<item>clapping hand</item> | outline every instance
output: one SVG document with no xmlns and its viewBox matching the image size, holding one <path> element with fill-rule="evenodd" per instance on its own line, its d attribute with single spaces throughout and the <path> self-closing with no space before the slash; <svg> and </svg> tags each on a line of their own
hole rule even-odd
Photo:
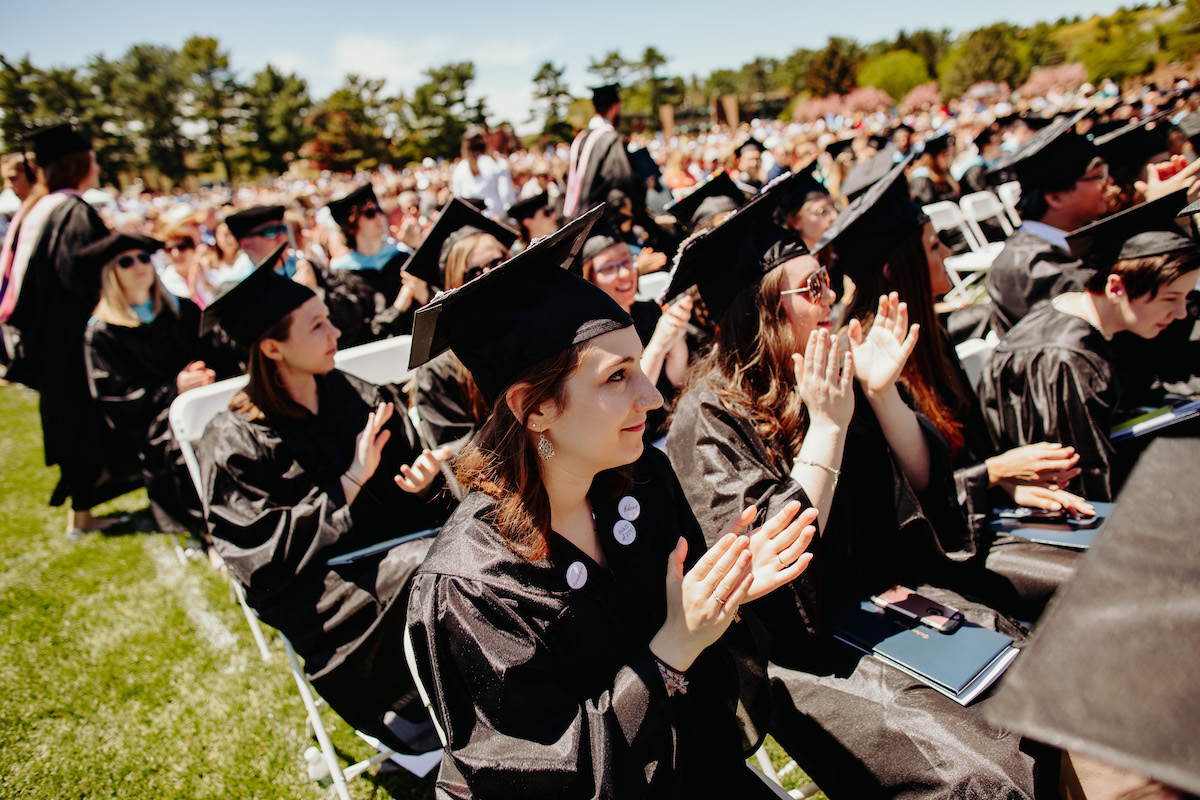
<svg viewBox="0 0 1200 800">
<path fill-rule="evenodd" d="M 849 338 L 856 376 L 868 397 L 879 394 L 894 386 L 916 345 L 919 333 L 919 325 L 908 326 L 907 304 L 900 301 L 897 292 L 880 297 L 878 309 L 870 331 L 864 341 L 861 323 L 856 318 L 849 323 Z"/>
<path fill-rule="evenodd" d="M 838 362 L 838 339 L 836 335 L 831 336 L 825 329 L 810 332 L 804 356 L 798 353 L 792 356 L 797 391 L 814 424 L 825 422 L 843 429 L 853 416 L 854 402 L 852 383 L 854 372 L 854 355 L 848 351 L 845 355 L 843 366 L 839 375 Z"/>
<path fill-rule="evenodd" d="M 746 595 L 746 601 L 758 599 L 796 578 L 806 569 L 812 558 L 806 551 L 815 533 L 814 523 L 817 517 L 817 509 L 811 507 L 801 512 L 802 504 L 798 501 L 791 501 L 761 526 L 747 533 L 754 579 Z M 739 533 L 755 519 L 757 508 L 752 506 L 745 509 L 726 526 L 722 534 Z"/>
<path fill-rule="evenodd" d="M 443 447 L 436 450 L 425 449 L 412 465 L 404 465 L 400 466 L 401 474 L 394 477 L 395 483 L 407 492 L 415 494 L 420 492 L 427 488 L 439 472 L 439 465 L 451 457 L 453 451 L 448 447 Z"/>
<path fill-rule="evenodd" d="M 394 411 L 394 405 L 389 402 L 380 404 L 378 408 L 369 414 L 367 423 L 356 439 L 354 459 L 346 475 L 353 482 L 361 486 L 371 478 L 378 467 L 383 449 L 392 433 L 384 428 Z"/>
</svg>

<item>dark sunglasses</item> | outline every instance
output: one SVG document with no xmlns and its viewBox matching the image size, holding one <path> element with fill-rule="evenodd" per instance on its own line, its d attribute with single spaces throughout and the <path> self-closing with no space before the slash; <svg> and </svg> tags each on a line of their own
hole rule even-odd
<svg viewBox="0 0 1200 800">
<path fill-rule="evenodd" d="M 373 219 L 378 216 L 382 212 L 377 208 L 372 206 L 364 209 L 360 212 L 360 218 L 367 219 Z"/>
<path fill-rule="evenodd" d="M 286 226 L 279 224 L 275 224 L 261 229 L 250 234 L 251 236 L 260 237 L 269 240 L 273 240 L 285 235 L 287 231 Z"/>
<path fill-rule="evenodd" d="M 503 263 L 507 259 L 503 257 L 498 257 L 484 265 L 470 268 L 464 272 L 464 284 L 480 276 Z"/>
<path fill-rule="evenodd" d="M 780 295 L 787 295 L 799 293 L 803 293 L 809 295 L 810 300 L 815 300 L 823 295 L 825 291 L 831 288 L 831 284 L 829 274 L 826 268 L 823 266 L 807 278 L 806 287 L 780 291 Z"/>
<path fill-rule="evenodd" d="M 151 255 L 145 252 L 141 252 L 135 255 L 124 255 L 117 259 L 116 263 L 118 267 L 125 269 L 132 267 L 135 263 L 146 264 L 151 263 Z"/>
<path fill-rule="evenodd" d="M 195 249 L 196 246 L 194 242 L 190 240 L 183 240 L 181 241 L 169 243 L 164 246 L 164 250 L 172 252 L 183 252 Z"/>
</svg>

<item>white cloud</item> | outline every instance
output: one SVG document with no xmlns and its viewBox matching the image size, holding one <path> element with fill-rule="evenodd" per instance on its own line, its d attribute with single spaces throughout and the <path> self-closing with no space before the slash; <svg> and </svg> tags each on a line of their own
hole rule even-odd
<svg viewBox="0 0 1200 800">
<path fill-rule="evenodd" d="M 347 32 L 339 35 L 332 41 L 327 69 L 339 81 L 345 74 L 354 73 L 367 77 L 388 79 L 391 90 L 411 88 L 423 81 L 423 69 L 456 59 L 454 53 L 462 51 L 450 36 L 430 34 L 416 40 L 409 40 L 395 34 L 372 32 Z"/>
</svg>

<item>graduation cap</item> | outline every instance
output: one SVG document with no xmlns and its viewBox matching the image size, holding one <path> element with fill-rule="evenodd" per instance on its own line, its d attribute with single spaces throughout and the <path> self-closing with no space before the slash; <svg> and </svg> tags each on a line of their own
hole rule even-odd
<svg viewBox="0 0 1200 800">
<path fill-rule="evenodd" d="M 266 223 L 279 223 L 283 221 L 285 210 L 284 206 L 257 206 L 232 214 L 225 218 L 225 222 L 236 239 L 243 239 L 254 229 Z"/>
<path fill-rule="evenodd" d="M 900 123 L 892 128 L 888 136 L 894 136 L 896 132 L 905 131 L 911 136 L 915 132 L 912 127 L 905 123 Z"/>
<path fill-rule="evenodd" d="M 163 243 L 157 239 L 139 234 L 111 233 L 83 247 L 76 253 L 73 266 L 79 276 L 91 286 L 98 286 L 102 268 L 115 258 L 130 250 L 136 250 L 152 253 L 162 249 Z"/>
<path fill-rule="evenodd" d="M 647 148 L 640 148 L 629 153 L 629 161 L 634 170 L 643 181 L 653 178 L 657 179 L 661 177 L 661 171 L 658 165 L 655 161 Z"/>
<path fill-rule="evenodd" d="M 79 152 L 87 152 L 93 149 L 90 140 L 78 131 L 69 123 L 62 123 L 32 131 L 24 135 L 23 140 L 31 145 L 38 165 L 45 167 L 67 155 Z"/>
<path fill-rule="evenodd" d="M 668 300 L 696 285 L 713 320 L 720 321 L 736 296 L 746 287 L 757 284 L 764 274 L 785 261 L 808 252 L 799 236 L 773 223 L 773 215 L 782 199 L 805 181 L 805 173 L 789 173 L 775 179 L 758 194 L 730 215 L 721 226 L 703 232 L 685 242 L 678 255 L 665 296 Z"/>
<path fill-rule="evenodd" d="M 752 136 L 750 136 L 734 149 L 734 154 L 740 157 L 744 151 L 748 149 L 752 150 L 756 150 L 761 153 L 767 151 L 763 143 Z"/>
<path fill-rule="evenodd" d="M 698 186 L 690 193 L 667 207 L 666 211 L 675 217 L 685 232 L 690 232 L 703 222 L 710 220 L 718 214 L 740 207 L 746 202 L 747 196 L 736 184 L 727 172 L 721 171 L 704 183 Z"/>
<path fill-rule="evenodd" d="M 1200 153 L 1200 112 L 1195 112 L 1181 119 L 1177 124 L 1177 126 L 1191 142 L 1194 148 Z"/>
<path fill-rule="evenodd" d="M 1181 189 L 1164 197 L 1137 205 L 1086 225 L 1068 234 L 1067 240 L 1072 255 L 1100 269 L 1107 269 L 1118 261 L 1185 251 L 1200 251 L 1200 245 L 1190 238 L 1175 221 L 1186 203 L 1187 189 Z"/>
<path fill-rule="evenodd" d="M 540 209 L 549 206 L 549 193 L 544 191 L 527 199 L 518 201 L 509 207 L 508 212 L 509 217 L 517 221 L 521 221 L 530 218 Z"/>
<path fill-rule="evenodd" d="M 490 402 L 534 365 L 581 342 L 634 324 L 631 317 L 605 292 L 569 269 L 603 210 L 600 204 L 552 235 L 538 241 L 498 267 L 456 289 L 440 294 L 416 312 L 409 367 L 416 368 L 450 348 L 469 370 L 485 398 Z"/>
<path fill-rule="evenodd" d="M 207 306 L 203 311 L 200 330 L 201 335 L 220 325 L 237 344 L 249 348 L 270 328 L 308 300 L 317 296 L 311 289 L 277 273 L 275 267 L 286 246 L 282 243 L 245 279 L 231 288 Z"/>
<path fill-rule="evenodd" d="M 829 153 L 835 160 L 843 154 L 848 152 L 853 155 L 852 149 L 854 138 L 847 138 L 833 141 L 826 145 L 825 152 Z"/>
<path fill-rule="evenodd" d="M 922 144 L 922 152 L 927 153 L 934 156 L 949 149 L 953 142 L 953 135 L 948 132 L 926 139 Z"/>
<path fill-rule="evenodd" d="M 371 184 L 367 183 L 339 198 L 329 201 L 327 206 L 333 219 L 339 225 L 345 225 L 349 223 L 351 215 L 354 209 L 361 208 L 371 201 L 378 207 L 378 201 Z"/>
<path fill-rule="evenodd" d="M 1002 158 L 988 170 L 991 175 L 1006 169 L 1015 169 L 1024 196 L 1032 196 L 1034 190 L 1059 190 L 1069 187 L 1085 174 L 1092 161 L 1103 156 L 1101 151 L 1087 138 L 1074 132 L 1074 125 L 1087 114 L 1087 110 L 1082 110 L 1066 118 L 1054 122 L 1038 132 L 1007 158 Z"/>
<path fill-rule="evenodd" d="M 608 108 L 620 101 L 619 93 L 620 85 L 617 83 L 612 83 L 591 88 L 593 106 L 598 110 L 602 108 Z"/>
<path fill-rule="evenodd" d="M 788 184 L 787 192 L 779 199 L 777 220 L 781 222 L 789 215 L 810 201 L 829 197 L 830 193 L 822 183 L 817 180 L 813 174 L 817 165 L 815 160 L 796 172 L 797 179 Z"/>
<path fill-rule="evenodd" d="M 487 210 L 487 200 L 483 198 L 464 197 L 460 199 L 482 212 Z"/>
<path fill-rule="evenodd" d="M 814 248 L 815 255 L 832 246 L 842 270 L 855 281 L 880 269 L 889 261 L 896 246 L 924 224 L 926 217 L 921 209 L 911 198 L 904 173 L 912 155 L 900 162 L 841 213 Z"/>
<path fill-rule="evenodd" d="M 983 149 L 999 137 L 999 133 L 989 125 L 983 129 L 971 142 L 977 150 L 982 153 Z"/>
<path fill-rule="evenodd" d="M 881 153 L 863 162 L 856 164 L 847 175 L 841 185 L 841 193 L 843 197 L 852 200 L 864 192 L 890 172 L 895 163 L 892 153 Z"/>
<path fill-rule="evenodd" d="M 874 134 L 868 137 L 868 145 L 878 151 L 882 151 L 887 148 L 891 138 L 883 135 Z"/>
<path fill-rule="evenodd" d="M 1139 169 L 1153 156 L 1163 153 L 1167 148 L 1167 138 L 1172 126 L 1165 118 L 1170 112 L 1163 111 L 1151 115 L 1140 121 L 1125 125 L 1113 131 L 1094 138 L 1093 142 L 1100 150 L 1112 170 L 1125 169 Z"/>
<path fill-rule="evenodd" d="M 1038 631 L 1007 673 L 984 712 L 990 723 L 1062 749 L 1089 756 L 1192 793 L 1200 793 L 1200 739 L 1195 732 L 1200 715 L 1200 693 L 1196 687 L 1196 665 L 1200 656 L 1200 537 L 1196 536 L 1195 500 L 1200 494 L 1200 440 L 1194 437 L 1159 436 L 1145 451 L 1116 501 L 1117 505 L 1070 581 L 1059 590 L 1038 624 Z"/>
<path fill-rule="evenodd" d="M 602 222 L 595 225 L 583 244 L 577 259 L 573 261 L 569 268 L 582 276 L 584 264 L 596 257 L 599 253 L 624 241 L 615 230 Z"/>
<path fill-rule="evenodd" d="M 450 238 L 456 233 L 468 228 L 473 229 L 455 237 L 455 241 L 473 233 L 483 232 L 493 235 L 505 248 L 509 248 L 520 237 L 516 231 L 482 214 L 477 208 L 457 196 L 451 196 L 450 200 L 444 205 L 433 227 L 404 265 L 404 270 L 433 286 L 442 287 L 445 282 L 445 263 L 450 247 L 455 243 Z"/>
</svg>

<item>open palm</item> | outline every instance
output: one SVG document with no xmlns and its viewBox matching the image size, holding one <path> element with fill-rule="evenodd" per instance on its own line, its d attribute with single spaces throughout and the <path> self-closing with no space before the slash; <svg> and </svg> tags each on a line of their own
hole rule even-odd
<svg viewBox="0 0 1200 800">
<path fill-rule="evenodd" d="M 849 327 L 849 337 L 855 373 L 864 390 L 870 395 L 886 390 L 897 381 L 916 344 L 920 327 L 914 324 L 909 328 L 906 304 L 899 301 L 898 294 L 894 292 L 887 296 L 881 296 L 878 309 L 870 331 L 864 339 L 861 325 L 857 319 L 851 321 Z"/>
</svg>

